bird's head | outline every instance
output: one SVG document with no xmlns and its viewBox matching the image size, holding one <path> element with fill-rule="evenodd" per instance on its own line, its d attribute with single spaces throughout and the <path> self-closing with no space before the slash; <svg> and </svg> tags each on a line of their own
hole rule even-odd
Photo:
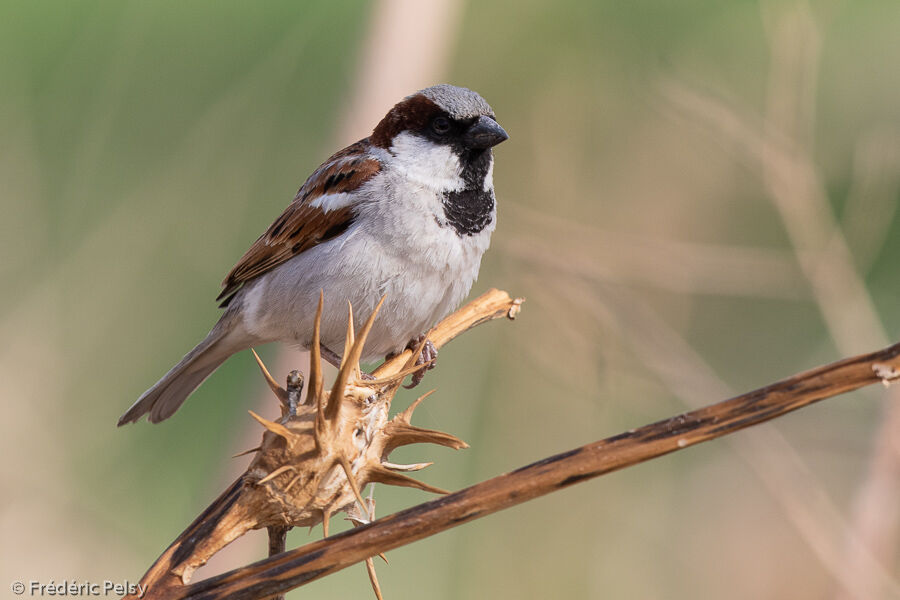
<svg viewBox="0 0 900 600">
<path fill-rule="evenodd" d="M 483 184 L 491 163 L 491 148 L 508 139 L 508 134 L 497 122 L 492 108 L 480 95 L 471 90 L 446 84 L 441 84 L 424 89 L 407 97 L 393 107 L 375 128 L 371 137 L 372 144 L 388 151 L 406 167 L 411 175 L 444 190 Z"/>
</svg>

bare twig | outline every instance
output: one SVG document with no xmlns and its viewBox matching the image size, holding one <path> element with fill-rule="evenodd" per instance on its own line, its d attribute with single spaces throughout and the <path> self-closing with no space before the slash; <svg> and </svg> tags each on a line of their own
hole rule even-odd
<svg viewBox="0 0 900 600">
<path fill-rule="evenodd" d="M 287 534 L 291 527 L 286 525 L 275 525 L 267 527 L 269 543 L 268 554 L 271 557 L 284 552 L 286 548 L 286 540 Z M 270 597 L 269 600 L 285 600 L 284 594 L 279 593 Z"/>
<path fill-rule="evenodd" d="M 808 371 L 743 395 L 556 455 L 441 498 L 403 511 L 358 528 L 251 565 L 173 591 L 170 597 L 213 600 L 221 598 L 244 599 L 258 598 L 295 588 L 373 556 L 512 506 L 589 479 L 762 423 L 826 398 L 879 382 L 886 383 L 900 375 L 900 343 L 876 352 L 847 359 Z"/>
<path fill-rule="evenodd" d="M 555 228 L 547 238 L 564 240 L 552 248 L 535 248 L 536 243 L 507 243 L 506 248 L 518 258 L 529 261 L 531 268 L 523 270 L 525 286 L 534 288 L 535 302 L 561 315 L 567 312 L 559 308 L 569 303 L 592 315 L 599 326 L 618 335 L 601 336 L 601 340 L 619 339 L 633 351 L 641 374 L 652 374 L 689 408 L 700 407 L 704 399 L 735 394 L 677 330 L 668 324 L 642 296 L 618 285 L 635 278 L 635 274 L 659 269 L 663 274 L 642 279 L 657 286 L 664 281 L 678 279 L 684 266 L 688 273 L 681 289 L 688 292 L 725 294 L 729 290 L 715 282 L 728 276 L 724 269 L 709 273 L 710 288 L 693 279 L 692 254 L 703 263 L 712 264 L 703 254 L 730 254 L 730 248 L 689 244 L 690 252 L 680 251 L 681 242 L 640 241 L 536 211 L 516 209 L 518 214 Z M 853 588 L 863 577 L 900 598 L 900 585 L 889 567 L 875 559 L 873 553 L 857 552 L 853 570 L 847 568 L 843 542 L 854 530 L 840 508 L 789 441 L 773 427 L 767 425 L 728 439 L 731 446 L 755 473 L 818 560 L 844 588 Z M 751 288 L 777 285 L 777 279 L 760 276 L 760 269 L 747 269 L 753 262 L 733 263 L 735 281 L 748 275 L 741 288 L 730 288 L 745 294 Z M 890 506 L 858 509 L 857 513 L 869 515 L 871 532 L 890 531 Z M 609 266 L 587 259 L 584 251 L 569 252 L 565 246 L 600 248 L 594 255 L 624 257 L 621 265 Z M 546 366 L 553 364 L 553 354 L 530 349 L 537 363 Z M 788 277 L 802 287 L 801 273 L 796 267 Z M 646 270 L 642 268 L 641 254 L 649 248 Z M 579 335 L 583 336 L 584 321 L 579 321 Z M 651 256 L 662 256 L 653 267 Z M 565 330 L 564 318 L 557 325 Z M 889 534 L 879 538 L 889 543 Z M 771 270 L 778 265 L 772 261 L 768 266 Z"/>
<path fill-rule="evenodd" d="M 282 416 L 296 413 L 303 387 L 304 381 L 302 374 L 295 370 L 291 371 L 288 376 L 286 388 L 281 388 L 274 380 L 256 352 L 251 350 L 257 362 L 267 383 L 281 403 Z M 268 556 L 274 556 L 285 551 L 287 534 L 293 528 L 285 523 L 267 526 L 268 541 L 269 539 Z M 268 600 L 284 600 L 285 596 L 281 594 L 275 594 Z"/>
<path fill-rule="evenodd" d="M 491 289 L 446 318 L 435 328 L 427 334 L 427 339 L 431 340 L 435 347 L 439 348 L 461 334 L 479 325 L 495 319 L 506 318 L 514 319 L 518 315 L 523 299 L 519 298 L 511 299 L 507 293 L 496 289 Z M 383 378 L 392 376 L 401 372 L 413 354 L 413 350 L 407 349 L 378 367 L 372 374 L 377 378 Z"/>
<path fill-rule="evenodd" d="M 814 554 L 838 582 L 847 588 L 859 575 L 847 569 L 841 542 L 852 532 L 851 524 L 797 450 L 775 426 L 766 424 L 740 435 L 729 438 L 731 446 L 757 476 Z M 606 327 L 615 330 L 626 340 L 643 368 L 652 373 L 690 408 L 696 408 L 698 398 L 733 395 L 731 388 L 717 376 L 714 370 L 691 346 L 685 339 L 637 295 L 624 290 L 604 289 L 599 300 L 596 290 L 579 288 L 576 283 L 568 282 L 566 286 Z M 865 569 L 868 578 L 900 598 L 900 584 L 890 569 L 882 565 L 868 553 L 859 553 L 856 569 Z M 606 311 L 611 308 L 615 316 L 609 319 Z"/>
</svg>

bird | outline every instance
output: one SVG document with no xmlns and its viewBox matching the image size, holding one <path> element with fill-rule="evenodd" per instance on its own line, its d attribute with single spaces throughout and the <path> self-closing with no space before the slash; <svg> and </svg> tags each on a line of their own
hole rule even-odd
<svg viewBox="0 0 900 600">
<path fill-rule="evenodd" d="M 363 360 L 368 362 L 397 353 L 423 339 L 425 332 L 464 301 L 477 277 L 497 219 L 493 174 L 493 147 L 509 138 L 497 121 L 492 108 L 478 93 L 463 87 L 440 84 L 413 93 L 394 105 L 373 129 L 371 135 L 335 153 L 309 176 L 288 207 L 250 247 L 226 276 L 218 299 L 224 312 L 206 337 L 150 388 L 119 418 L 118 425 L 135 422 L 145 415 L 152 424 L 171 417 L 191 393 L 231 355 L 264 343 L 281 342 L 309 350 L 320 293 L 324 301 L 320 334 L 323 356 L 335 362 L 344 342 L 348 320 L 348 301 L 358 319 L 366 319 L 384 297 L 383 305 L 364 346 Z"/>
</svg>

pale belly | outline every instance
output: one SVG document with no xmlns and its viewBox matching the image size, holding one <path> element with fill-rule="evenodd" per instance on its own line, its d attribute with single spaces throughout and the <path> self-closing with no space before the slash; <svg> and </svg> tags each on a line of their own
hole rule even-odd
<svg viewBox="0 0 900 600">
<path fill-rule="evenodd" d="M 240 312 L 246 331 L 261 341 L 283 341 L 310 348 L 314 317 L 320 290 L 325 294 L 321 331 L 321 342 L 335 353 L 343 355 L 349 303 L 353 306 L 355 327 L 358 332 L 383 295 L 386 299 L 365 346 L 364 360 L 370 361 L 403 349 L 410 340 L 425 332 L 441 318 L 457 307 L 468 294 L 477 275 L 487 240 L 444 236 L 444 230 L 430 237 L 420 236 L 425 242 L 418 246 L 412 242 L 386 245 L 356 230 L 342 244 L 336 240 L 312 248 L 260 277 L 242 290 Z"/>
</svg>

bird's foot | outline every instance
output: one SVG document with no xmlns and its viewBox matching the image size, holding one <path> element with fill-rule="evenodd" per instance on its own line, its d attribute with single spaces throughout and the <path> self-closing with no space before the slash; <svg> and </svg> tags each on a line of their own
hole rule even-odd
<svg viewBox="0 0 900 600">
<path fill-rule="evenodd" d="M 412 374 L 411 383 L 407 386 L 403 386 L 407 389 L 411 389 L 417 386 L 424 378 L 426 371 L 433 369 L 438 355 L 437 349 L 431 341 L 425 339 L 425 334 L 422 334 L 408 343 L 406 348 L 415 351 L 422 345 L 422 349 L 419 355 L 416 359 L 415 365 L 421 365 L 421 368 Z M 424 346 L 422 344 L 423 340 L 425 340 Z"/>
<path fill-rule="evenodd" d="M 304 384 L 304 376 L 299 370 L 292 370 L 287 377 L 287 407 L 288 415 L 292 417 L 296 416 L 297 408 L 300 403 L 300 399 Z"/>
</svg>

